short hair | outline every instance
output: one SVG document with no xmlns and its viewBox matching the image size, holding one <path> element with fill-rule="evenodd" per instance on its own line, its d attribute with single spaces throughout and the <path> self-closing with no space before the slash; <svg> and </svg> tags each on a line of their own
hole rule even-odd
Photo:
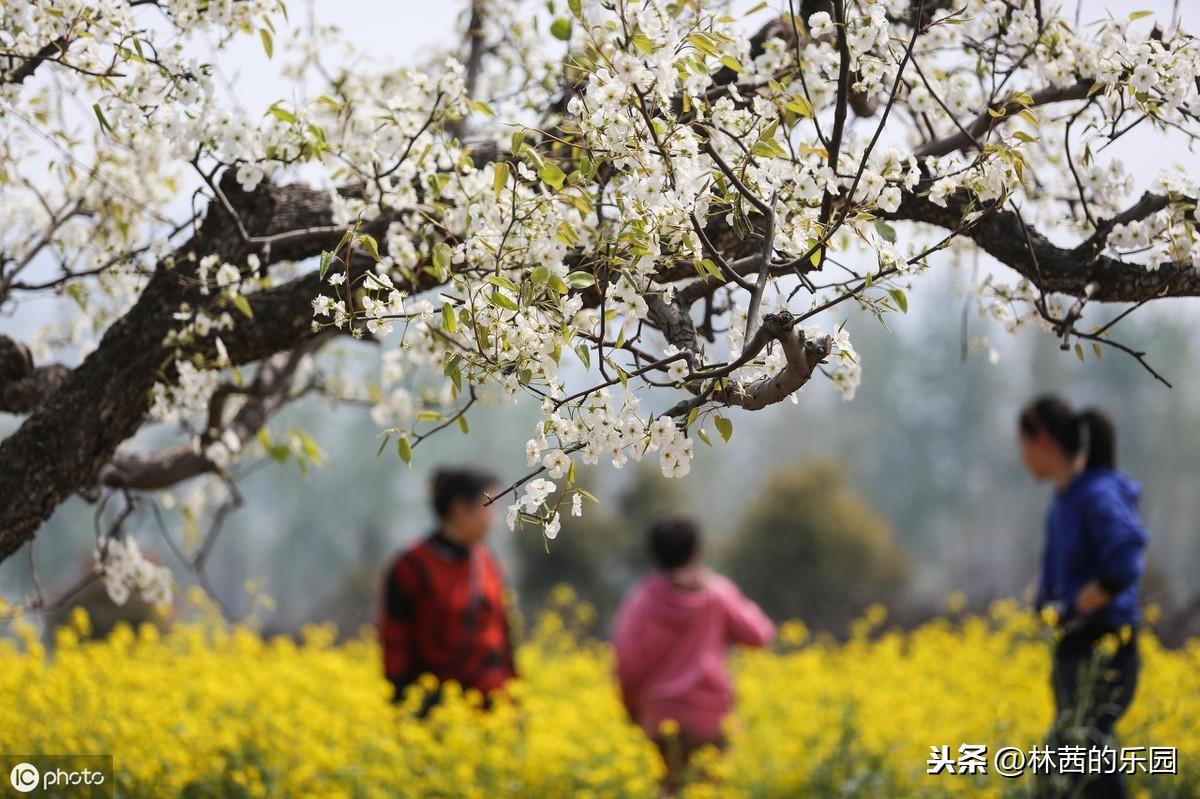
<svg viewBox="0 0 1200 799">
<path fill-rule="evenodd" d="M 652 525 L 649 531 L 649 548 L 652 559 L 658 569 L 665 571 L 681 567 L 692 561 L 698 551 L 700 542 L 700 533 L 697 525 L 692 519 L 681 516 L 671 516 L 662 519 Z"/>
<path fill-rule="evenodd" d="M 438 518 L 445 520 L 454 502 L 458 500 L 473 503 L 485 495 L 490 487 L 497 485 L 498 481 L 494 474 L 487 471 L 470 467 L 451 467 L 438 469 L 432 476 L 431 487 L 433 507 Z"/>
</svg>

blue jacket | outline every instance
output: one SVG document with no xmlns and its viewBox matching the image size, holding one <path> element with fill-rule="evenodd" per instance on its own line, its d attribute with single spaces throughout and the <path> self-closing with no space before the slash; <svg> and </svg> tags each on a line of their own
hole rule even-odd
<svg viewBox="0 0 1200 799">
<path fill-rule="evenodd" d="M 1111 602 L 1095 614 L 1095 621 L 1114 628 L 1139 622 L 1138 583 L 1144 569 L 1144 550 L 1149 540 L 1136 511 L 1142 488 L 1130 477 L 1111 469 L 1089 469 L 1079 474 L 1062 490 L 1057 492 L 1047 514 L 1045 546 L 1036 604 L 1061 603 L 1063 610 L 1061 621 L 1066 622 L 1079 615 L 1073 605 L 1075 596 L 1084 585 L 1094 579 L 1112 596 Z"/>
</svg>

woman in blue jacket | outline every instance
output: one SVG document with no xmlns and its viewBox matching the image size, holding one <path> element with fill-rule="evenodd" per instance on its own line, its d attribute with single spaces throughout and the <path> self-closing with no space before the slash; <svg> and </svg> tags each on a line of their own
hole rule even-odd
<svg viewBox="0 0 1200 799">
<path fill-rule="evenodd" d="M 1140 617 L 1138 587 L 1143 571 L 1147 536 L 1136 511 L 1142 489 L 1134 480 L 1116 470 L 1115 429 L 1106 416 L 1094 409 L 1077 413 L 1058 397 L 1046 396 L 1031 402 L 1021 413 L 1019 423 L 1021 453 L 1026 467 L 1036 479 L 1052 483 L 1056 490 L 1046 518 L 1046 536 L 1035 606 L 1056 610 L 1061 633 L 1054 655 L 1052 679 L 1057 712 L 1051 739 L 1054 743 L 1102 748 L 1109 744 L 1114 724 L 1132 701 L 1138 673 L 1137 629 Z M 1090 797 L 1126 797 L 1116 757 L 1072 778 L 1059 795 Z"/>
</svg>

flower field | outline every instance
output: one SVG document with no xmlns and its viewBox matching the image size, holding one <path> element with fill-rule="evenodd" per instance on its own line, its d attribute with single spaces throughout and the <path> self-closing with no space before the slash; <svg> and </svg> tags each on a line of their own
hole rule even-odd
<svg viewBox="0 0 1200 799">
<path fill-rule="evenodd" d="M 613 685 L 609 647 L 577 633 L 589 608 L 566 601 L 538 621 L 517 654 L 523 680 L 489 713 L 474 710 L 478 698 L 449 691 L 447 701 L 425 722 L 413 720 L 410 707 L 392 708 L 376 644 L 369 634 L 339 645 L 331 628 L 311 627 L 300 640 L 265 640 L 252 630 L 210 622 L 176 625 L 168 632 L 120 627 L 104 641 L 83 640 L 89 623 L 80 612 L 47 652 L 29 625 L 17 620 L 0 650 L 0 753 L 113 753 L 120 797 L 393 797 L 654 797 L 661 768 L 654 748 L 626 721 Z M 1049 638 L 1026 609 L 1002 601 L 987 616 L 938 619 L 906 633 L 887 631 L 882 608 L 869 613 L 848 642 L 810 638 L 799 623 L 786 624 L 774 651 L 742 653 L 735 663 L 740 702 L 725 756 L 703 752 L 687 797 L 995 797 L 1028 795 L 1029 779 L 925 773 L 931 745 L 973 743 L 1028 748 L 1040 742 L 1050 721 Z M 1134 796 L 1189 797 L 1200 795 L 1200 641 L 1182 650 L 1166 651 L 1146 634 L 1139 696 L 1118 729 L 1122 745 L 1177 746 L 1179 773 L 1134 776 Z"/>
</svg>

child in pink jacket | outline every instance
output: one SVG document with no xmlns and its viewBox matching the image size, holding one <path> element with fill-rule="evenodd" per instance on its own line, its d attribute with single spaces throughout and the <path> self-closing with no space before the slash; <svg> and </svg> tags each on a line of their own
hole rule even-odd
<svg viewBox="0 0 1200 799">
<path fill-rule="evenodd" d="M 658 571 L 638 585 L 625 600 L 618 615 L 614 641 L 621 694 L 629 714 L 662 749 L 670 772 L 675 772 L 685 764 L 687 754 L 705 744 L 721 744 L 721 724 L 735 701 L 725 655 L 732 644 L 761 647 L 773 638 L 775 627 L 756 604 L 744 597 L 731 581 L 704 568 L 700 562 L 700 534 L 695 524 L 687 518 L 667 518 L 653 525 L 649 535 L 650 550 Z M 672 762 L 660 733 L 660 727 L 665 720 L 677 722 L 684 763 Z"/>
</svg>

